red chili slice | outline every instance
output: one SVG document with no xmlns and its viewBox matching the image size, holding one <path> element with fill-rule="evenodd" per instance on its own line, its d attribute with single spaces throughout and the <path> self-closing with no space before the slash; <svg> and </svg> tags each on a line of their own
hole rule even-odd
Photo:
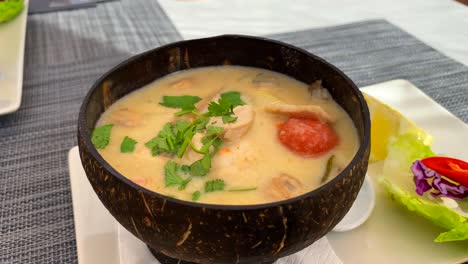
<svg viewBox="0 0 468 264">
<path fill-rule="evenodd" d="M 326 123 L 314 119 L 300 118 L 291 118 L 279 126 L 278 136 L 281 143 L 291 150 L 299 154 L 307 156 L 315 156 L 327 152 L 335 147 L 338 143 L 339 139 L 332 127 Z"/>
<path fill-rule="evenodd" d="M 464 161 L 457 159 L 446 157 L 431 157 L 421 160 L 423 164 L 429 168 L 450 179 L 468 188 L 468 163 Z"/>
</svg>

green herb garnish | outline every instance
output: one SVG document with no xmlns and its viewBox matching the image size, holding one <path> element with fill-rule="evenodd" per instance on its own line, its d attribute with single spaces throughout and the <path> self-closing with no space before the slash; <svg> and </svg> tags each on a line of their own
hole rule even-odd
<svg viewBox="0 0 468 264">
<path fill-rule="evenodd" d="M 165 185 L 166 187 L 175 186 L 179 186 L 183 184 L 184 183 L 184 179 L 178 175 L 179 167 L 179 165 L 175 162 L 171 160 L 169 160 L 166 164 L 164 168 L 165 174 Z"/>
<path fill-rule="evenodd" d="M 171 155 L 177 155 L 179 158 L 183 156 L 192 138 L 195 133 L 195 126 L 183 119 L 181 119 L 174 123 L 167 123 L 163 128 L 158 134 L 157 136 L 153 138 L 144 145 L 152 150 L 153 157 L 162 153 L 167 153 Z"/>
<path fill-rule="evenodd" d="M 216 180 L 208 181 L 205 184 L 205 193 L 217 191 L 221 191 L 225 189 L 224 188 L 225 184 L 223 180 L 217 179 Z"/>
<path fill-rule="evenodd" d="M 217 152 L 222 144 L 222 140 L 220 137 L 224 130 L 224 128 L 223 127 L 213 126 L 208 126 L 206 130 L 207 130 L 206 135 L 202 138 L 202 142 L 203 146 L 201 150 L 202 153 L 207 153 L 209 150 L 212 145 L 214 147 L 213 151 L 211 155 L 214 156 Z"/>
<path fill-rule="evenodd" d="M 231 123 L 235 122 L 237 120 L 237 116 L 227 115 L 223 116 L 222 115 L 222 120 L 224 124 Z"/>
<path fill-rule="evenodd" d="M 183 181 L 178 188 L 178 190 L 185 190 L 186 187 L 188 183 L 193 179 L 190 178 L 188 178 L 184 180 Z"/>
<path fill-rule="evenodd" d="M 191 177 L 206 176 L 211 168 L 211 159 L 221 146 L 223 142 L 220 137 L 224 130 L 223 127 L 208 125 L 211 117 L 218 116 L 222 117 L 223 123 L 231 123 L 238 120 L 233 111 L 234 107 L 246 104 L 241 99 L 239 92 L 232 91 L 221 94 L 218 102 L 211 102 L 208 107 L 208 112 L 204 114 L 197 113 L 195 104 L 201 100 L 201 97 L 188 95 L 180 96 L 163 96 L 160 104 L 167 107 L 182 109 L 174 115 L 182 115 L 190 112 L 199 117 L 191 123 L 183 119 L 177 121 L 172 123 L 167 123 L 157 135 L 145 144 L 146 147 L 150 148 L 153 156 L 165 153 L 182 158 L 189 145 L 196 152 L 204 155 L 202 159 L 193 162 L 190 166 L 186 165 L 180 165 L 173 161 L 168 161 L 165 167 L 165 181 L 166 187 L 173 186 L 179 186 L 179 190 L 184 190 L 187 184 L 191 181 Z M 224 189 L 224 181 L 218 180 L 209 181 L 205 183 L 205 192 L 212 192 Z M 197 149 L 191 141 L 195 133 L 206 133 L 201 140 L 202 145 L 201 149 Z M 199 199 L 200 192 L 198 191 L 193 193 L 192 198 L 195 201 Z M 188 178 L 184 179 L 180 174 L 190 174 Z M 213 149 L 210 154 L 210 148 Z"/>
<path fill-rule="evenodd" d="M 227 190 L 230 192 L 237 192 L 252 191 L 257 190 L 257 187 L 251 187 L 247 188 L 234 188 Z"/>
<path fill-rule="evenodd" d="M 161 101 L 160 104 L 167 107 L 174 108 L 180 108 L 182 109 L 178 112 L 174 114 L 177 115 L 177 116 L 193 112 L 195 109 L 196 111 L 195 103 L 200 102 L 201 98 L 197 96 L 184 95 L 182 96 L 163 96 Z"/>
<path fill-rule="evenodd" d="M 327 181 L 330 175 L 331 170 L 333 163 L 334 157 L 336 156 L 332 155 L 328 160 L 326 165 L 326 169 L 324 175 L 321 180 L 321 183 L 323 183 Z"/>
<path fill-rule="evenodd" d="M 224 129 L 223 127 L 215 126 L 207 126 L 206 129 L 206 133 L 205 138 L 210 138 L 219 136 L 223 133 Z"/>
<path fill-rule="evenodd" d="M 228 92 L 222 93 L 220 97 L 225 100 L 229 101 L 232 106 L 234 107 L 247 104 L 241 99 L 241 97 L 240 92 L 234 91 L 230 91 Z"/>
<path fill-rule="evenodd" d="M 190 166 L 186 165 L 181 165 L 180 168 L 180 170 L 184 173 L 188 174 L 190 171 Z"/>
<path fill-rule="evenodd" d="M 137 143 L 137 141 L 127 136 L 125 136 L 125 137 L 121 143 L 120 148 L 121 153 L 129 153 L 133 152 Z"/>
<path fill-rule="evenodd" d="M 192 195 L 192 201 L 196 201 L 199 200 L 200 196 L 201 196 L 201 192 L 199 191 L 195 191 Z"/>
<path fill-rule="evenodd" d="M 217 102 L 211 102 L 208 107 L 208 111 L 207 116 L 221 116 L 224 123 L 231 123 L 236 121 L 238 117 L 231 116 L 235 113 L 233 111 L 234 107 L 241 105 L 245 105 L 245 104 L 240 97 L 240 93 L 235 91 L 230 91 L 221 94 Z"/>
<path fill-rule="evenodd" d="M 110 139 L 110 135 L 113 124 L 108 124 L 100 127 L 98 127 L 93 130 L 91 140 L 93 145 L 98 149 L 104 149 L 109 143 Z"/>
<path fill-rule="evenodd" d="M 190 165 L 190 174 L 193 176 L 205 176 L 209 171 L 211 167 L 211 156 L 207 154 L 201 159 L 196 161 Z"/>
</svg>

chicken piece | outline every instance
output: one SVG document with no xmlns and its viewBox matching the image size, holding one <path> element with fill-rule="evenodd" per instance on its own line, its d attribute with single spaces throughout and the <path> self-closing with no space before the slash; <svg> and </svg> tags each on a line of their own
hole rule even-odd
<svg viewBox="0 0 468 264">
<path fill-rule="evenodd" d="M 239 140 L 243 135 L 247 133 L 253 123 L 255 115 L 255 111 L 253 109 L 250 105 L 241 105 L 243 106 L 238 106 L 233 109 L 234 115 L 237 116 L 237 120 L 235 122 L 231 123 L 224 124 L 221 117 L 214 117 L 210 123 L 212 125 L 217 126 L 224 127 L 224 132 L 223 130 L 222 138 L 230 141 Z"/>
<path fill-rule="evenodd" d="M 268 194 L 278 200 L 287 199 L 292 198 L 304 193 L 304 190 L 301 182 L 296 178 L 284 173 L 271 179 L 271 183 L 268 185 L 267 192 Z"/>
<path fill-rule="evenodd" d="M 319 106 L 313 105 L 292 105 L 280 102 L 274 102 L 264 107 L 265 110 L 272 113 L 294 117 L 303 118 L 315 118 L 321 121 L 326 122 L 333 122 L 336 120 L 326 112 Z"/>
<path fill-rule="evenodd" d="M 109 122 L 117 125 L 128 127 L 135 127 L 143 124 L 143 115 L 140 113 L 135 111 L 128 108 L 121 108 L 114 111 L 112 112 L 110 118 L 109 117 Z"/>
<path fill-rule="evenodd" d="M 219 89 L 209 95 L 206 96 L 196 104 L 197 111 L 201 113 L 204 113 L 208 111 L 208 106 L 210 102 L 219 100 L 220 94 L 220 93 L 222 89 Z"/>
<path fill-rule="evenodd" d="M 189 78 L 185 78 L 171 83 L 170 86 L 172 88 L 178 89 L 191 88 L 193 85 L 193 80 Z"/>
</svg>

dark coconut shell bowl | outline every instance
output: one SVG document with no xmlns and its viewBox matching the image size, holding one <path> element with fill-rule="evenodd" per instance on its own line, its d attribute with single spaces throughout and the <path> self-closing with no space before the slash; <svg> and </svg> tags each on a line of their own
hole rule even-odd
<svg viewBox="0 0 468 264">
<path fill-rule="evenodd" d="M 341 220 L 351 207 L 361 187 L 368 166 L 370 125 L 368 108 L 358 88 L 344 73 L 322 59 L 303 50 L 287 44 L 262 38 L 230 35 L 177 42 L 151 50 L 126 60 L 105 74 L 94 84 L 84 100 L 79 114 L 78 135 L 80 157 L 87 176 L 98 197 L 120 224 L 145 243 L 162 263 L 267 263 L 271 263 L 280 258 L 294 253 L 308 246 L 325 235 Z M 285 74 L 305 83 L 321 80 L 324 87 L 328 89 L 335 101 L 347 111 L 356 126 L 360 142 L 359 149 L 349 165 L 336 177 L 319 188 L 294 198 L 273 203 L 253 205 L 218 205 L 197 203 L 175 199 L 146 189 L 132 182 L 119 173 L 103 159 L 90 141 L 92 131 L 101 114 L 112 104 L 125 95 L 168 74 L 187 69 L 218 65 L 236 65 L 262 68 Z"/>
</svg>

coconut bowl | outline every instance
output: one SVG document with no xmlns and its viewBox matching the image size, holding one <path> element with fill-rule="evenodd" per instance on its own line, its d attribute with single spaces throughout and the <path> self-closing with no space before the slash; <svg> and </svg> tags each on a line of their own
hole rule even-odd
<svg viewBox="0 0 468 264">
<path fill-rule="evenodd" d="M 352 205 L 362 185 L 367 168 L 369 155 L 370 125 L 368 108 L 358 88 L 344 73 L 321 58 L 291 45 L 263 38 L 232 35 L 177 42 L 154 49 L 128 59 L 106 73 L 94 83 L 81 106 L 78 123 L 78 139 L 81 161 L 89 181 L 100 200 L 117 221 L 140 240 L 147 244 L 153 254 L 163 263 L 271 263 L 280 258 L 294 253 L 310 245 L 328 233 L 345 215 Z M 125 95 L 171 73 L 188 69 L 218 65 L 234 65 L 255 67 L 276 71 L 308 84 L 321 80 L 336 102 L 348 113 L 357 129 L 360 145 L 352 161 L 334 178 L 320 187 L 297 197 L 272 203 L 252 205 L 227 205 L 205 204 L 175 199 L 146 189 L 125 178 L 103 159 L 91 142 L 91 133 L 101 114 L 111 105 Z"/>
</svg>

